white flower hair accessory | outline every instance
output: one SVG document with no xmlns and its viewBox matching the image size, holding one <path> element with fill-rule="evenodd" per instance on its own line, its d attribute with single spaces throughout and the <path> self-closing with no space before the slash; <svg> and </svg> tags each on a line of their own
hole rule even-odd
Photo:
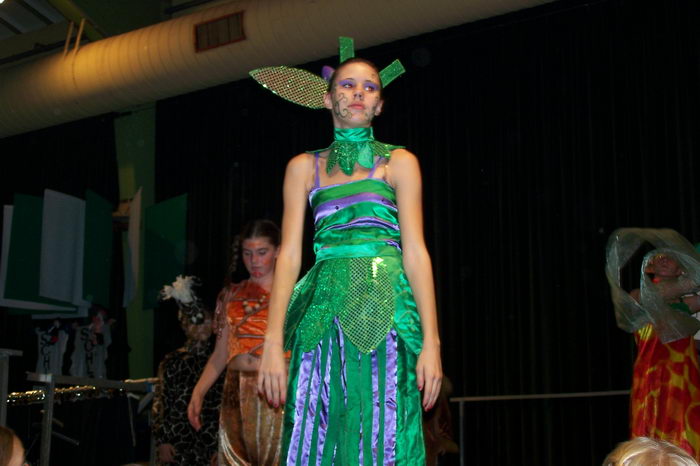
<svg viewBox="0 0 700 466">
<path fill-rule="evenodd" d="M 178 275 L 172 285 L 165 285 L 160 293 L 162 300 L 174 299 L 179 304 L 183 304 L 188 305 L 194 302 L 196 298 L 192 289 L 193 285 L 197 284 L 198 280 L 193 276 L 186 276 Z"/>
<path fill-rule="evenodd" d="M 178 275 L 175 281 L 170 285 L 165 285 L 160 292 L 161 300 L 166 300 L 173 299 L 179 307 L 179 314 L 193 324 L 201 324 L 204 320 L 204 313 L 203 306 L 200 300 L 196 295 L 192 287 L 200 283 L 198 278 L 194 276 L 188 276 Z"/>
</svg>

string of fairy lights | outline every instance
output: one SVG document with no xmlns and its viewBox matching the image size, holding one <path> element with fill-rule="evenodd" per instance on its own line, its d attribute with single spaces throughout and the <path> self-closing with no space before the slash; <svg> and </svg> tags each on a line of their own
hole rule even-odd
<svg viewBox="0 0 700 466">
<path fill-rule="evenodd" d="M 127 391 L 122 389 L 106 388 L 100 388 L 88 385 L 81 385 L 54 389 L 54 403 L 69 402 L 71 403 L 84 400 L 102 398 L 111 398 L 121 395 L 126 395 Z M 46 393 L 43 389 L 20 392 L 13 392 L 8 394 L 7 401 L 7 406 L 22 406 L 43 403 L 46 397 Z"/>
</svg>

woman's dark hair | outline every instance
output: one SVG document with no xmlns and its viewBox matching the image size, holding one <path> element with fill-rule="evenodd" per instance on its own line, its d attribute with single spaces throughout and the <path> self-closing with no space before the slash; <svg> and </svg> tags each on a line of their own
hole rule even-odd
<svg viewBox="0 0 700 466">
<path fill-rule="evenodd" d="M 241 242 L 247 239 L 266 237 L 276 248 L 280 243 L 280 228 L 273 222 L 266 219 L 257 219 L 246 224 L 241 231 L 239 235 L 239 241 Z"/>
<path fill-rule="evenodd" d="M 272 221 L 265 219 L 257 219 L 247 223 L 239 234 L 235 236 L 232 245 L 232 254 L 227 276 L 227 284 L 231 282 L 238 268 L 241 246 L 243 241 L 254 238 L 267 238 L 274 247 L 279 247 L 281 240 L 281 235 L 279 227 Z"/>
<path fill-rule="evenodd" d="M 187 326 L 192 324 L 197 325 L 201 325 L 205 321 L 206 317 L 213 319 L 214 315 L 213 311 L 203 305 L 200 305 L 195 308 L 178 309 L 178 319 L 183 331 Z"/>
<path fill-rule="evenodd" d="M 0 426 L 0 466 L 7 466 L 9 463 L 13 453 L 13 446 L 15 434 L 13 430 L 6 427 Z"/>
<path fill-rule="evenodd" d="M 374 63 L 369 60 L 359 57 L 355 57 L 347 60 L 338 66 L 332 74 L 329 81 L 328 80 L 327 92 L 331 92 L 337 75 L 340 70 L 347 65 L 354 63 L 363 63 L 369 66 L 374 69 L 379 76 L 379 69 Z M 383 89 L 381 82 L 379 79 L 379 87 L 380 97 L 381 97 Z"/>
</svg>

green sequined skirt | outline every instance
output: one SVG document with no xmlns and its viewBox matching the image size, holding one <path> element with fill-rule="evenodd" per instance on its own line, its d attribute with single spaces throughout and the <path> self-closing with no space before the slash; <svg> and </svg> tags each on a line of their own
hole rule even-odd
<svg viewBox="0 0 700 466">
<path fill-rule="evenodd" d="M 338 257 L 319 261 L 296 285 L 290 301 L 285 322 L 285 349 L 289 350 L 296 344 L 302 351 L 309 351 L 315 347 L 330 328 L 336 317 L 347 337 L 360 352 L 367 353 L 374 349 L 381 343 L 393 327 L 411 352 L 419 355 L 422 344 L 422 331 L 415 301 L 403 268 L 401 256 L 398 250 L 395 254 L 361 257 Z"/>
</svg>

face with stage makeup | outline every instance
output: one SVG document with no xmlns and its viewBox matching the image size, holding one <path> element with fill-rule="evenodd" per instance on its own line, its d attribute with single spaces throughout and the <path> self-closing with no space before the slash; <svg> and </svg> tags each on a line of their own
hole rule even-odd
<svg viewBox="0 0 700 466">
<path fill-rule="evenodd" d="M 345 63 L 335 71 L 329 90 L 324 96 L 324 104 L 331 112 L 335 128 L 346 128 L 369 127 L 374 117 L 380 114 L 382 110 L 383 102 L 381 95 L 381 83 L 378 71 L 366 61 L 350 61 Z"/>
<path fill-rule="evenodd" d="M 204 314 L 204 320 L 200 323 L 186 322 L 183 327 L 188 340 L 199 341 L 207 341 L 213 333 L 212 320 L 212 316 L 207 310 Z"/>
<path fill-rule="evenodd" d="M 645 272 L 653 275 L 657 279 L 667 279 L 676 278 L 681 275 L 683 271 L 678 262 L 672 257 L 666 254 L 658 254 L 652 258 L 647 265 Z"/>
<path fill-rule="evenodd" d="M 261 236 L 244 239 L 241 245 L 243 262 L 250 275 L 252 281 L 256 282 L 261 281 L 273 274 L 276 260 L 278 253 L 278 247 L 273 244 L 268 237 Z"/>
</svg>

